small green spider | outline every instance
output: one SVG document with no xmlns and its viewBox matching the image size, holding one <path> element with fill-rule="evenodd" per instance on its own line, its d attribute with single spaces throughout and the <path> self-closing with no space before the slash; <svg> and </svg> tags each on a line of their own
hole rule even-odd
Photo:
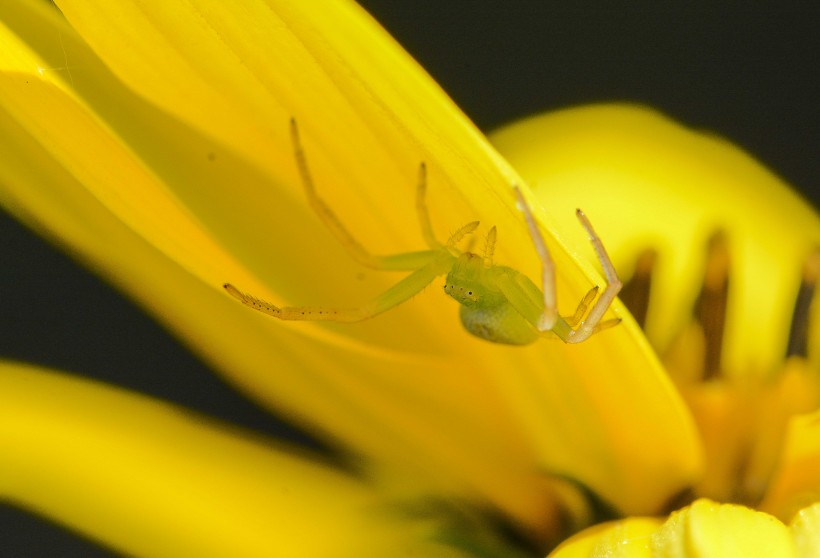
<svg viewBox="0 0 820 558">
<path fill-rule="evenodd" d="M 408 300 L 421 291 L 438 276 L 446 274 L 445 292 L 460 303 L 460 315 L 463 326 L 473 335 L 492 342 L 515 345 L 529 344 L 550 331 L 567 343 L 579 343 L 589 338 L 593 333 L 617 324 L 621 319 L 601 320 L 622 286 L 601 241 L 583 212 L 577 209 L 577 217 L 588 233 L 608 282 L 593 306 L 586 314 L 599 289 L 595 286 L 585 295 L 572 316 L 562 317 L 557 314 L 554 264 L 532 214 L 519 189 L 514 187 L 519 207 L 524 216 L 542 266 L 542 291 L 525 275 L 509 267 L 493 264 L 493 254 L 497 235 L 495 226 L 488 233 L 483 255 L 459 250 L 456 245 L 479 226 L 479 221 L 467 223 L 450 236 L 446 243 L 439 242 L 434 235 L 426 204 L 426 165 L 420 165 L 416 199 L 416 208 L 427 250 L 387 256 L 373 256 L 348 232 L 335 214 L 316 193 L 295 120 L 291 120 L 290 130 L 297 167 L 311 207 L 356 261 L 372 269 L 413 272 L 366 305 L 355 309 L 339 309 L 319 307 L 279 307 L 244 293 L 228 282 L 223 286 L 230 295 L 249 307 L 282 320 L 358 322 L 376 316 Z"/>
</svg>

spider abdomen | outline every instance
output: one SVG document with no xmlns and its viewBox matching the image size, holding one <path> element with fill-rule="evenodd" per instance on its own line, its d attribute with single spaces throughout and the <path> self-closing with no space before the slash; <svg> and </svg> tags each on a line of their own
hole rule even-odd
<svg viewBox="0 0 820 558">
<path fill-rule="evenodd" d="M 519 313 L 515 310 L 511 304 L 504 302 L 504 303 L 487 307 L 474 307 L 460 306 L 460 313 L 461 322 L 467 331 L 476 336 L 491 342 L 514 345 L 525 345 L 534 342 L 539 336 L 537 330 Z"/>
</svg>

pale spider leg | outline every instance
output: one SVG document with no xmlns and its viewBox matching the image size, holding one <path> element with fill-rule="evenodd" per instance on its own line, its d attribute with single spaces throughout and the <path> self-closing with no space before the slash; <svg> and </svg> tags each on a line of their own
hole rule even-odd
<svg viewBox="0 0 820 558">
<path fill-rule="evenodd" d="M 495 247 L 497 239 L 497 230 L 494 225 L 489 231 L 486 238 L 484 250 L 484 258 L 486 267 L 492 267 L 493 263 L 493 259 Z"/>
<path fill-rule="evenodd" d="M 596 296 L 599 290 L 599 286 L 595 286 L 587 292 L 587 293 L 577 306 L 575 313 L 571 316 L 564 316 L 563 318 L 571 328 L 575 328 L 580 323 Z"/>
<path fill-rule="evenodd" d="M 543 293 L 527 276 L 511 268 L 503 266 L 495 266 L 487 270 L 487 275 L 491 280 L 493 286 L 500 290 L 504 296 L 517 312 L 536 328 L 543 311 Z"/>
<path fill-rule="evenodd" d="M 316 214 L 353 258 L 357 262 L 367 267 L 382 270 L 410 271 L 418 268 L 428 263 L 434 254 L 434 251 L 423 251 L 400 254 L 389 256 L 374 256 L 367 250 L 354 238 L 332 210 L 317 194 L 304 150 L 301 142 L 297 124 L 295 119 L 291 119 L 290 124 L 291 139 L 293 144 L 294 154 L 298 170 L 309 204 Z"/>
<path fill-rule="evenodd" d="M 544 307 L 536 325 L 537 329 L 542 332 L 550 330 L 554 327 L 558 319 L 556 290 L 555 269 L 554 263 L 527 203 L 518 187 L 514 187 L 520 209 L 523 213 L 533 242 L 541 262 L 542 272 L 542 288 Z"/>
<path fill-rule="evenodd" d="M 368 267 L 380 268 L 378 259 L 373 257 L 347 230 L 335 214 L 317 194 L 304 150 L 302 146 L 297 124 L 295 119 L 290 119 L 290 129 L 295 158 L 299 174 L 310 205 L 313 210 L 337 238 L 342 245 L 348 250 L 355 260 Z"/>
<path fill-rule="evenodd" d="M 437 240 L 433 231 L 428 209 L 426 202 L 427 178 L 427 171 L 426 164 L 422 162 L 419 168 L 419 173 L 416 200 L 416 207 L 423 237 L 428 246 L 434 250 L 442 249 L 444 246 Z"/>
<path fill-rule="evenodd" d="M 404 278 L 367 304 L 361 307 L 344 309 L 321 307 L 280 307 L 241 291 L 231 284 L 222 285 L 229 294 L 247 306 L 265 314 L 284 320 L 356 322 L 365 320 L 384 312 L 408 300 L 420 292 L 438 276 L 443 274 L 452 267 L 455 258 L 448 253 L 441 251 L 433 261 Z"/>
<path fill-rule="evenodd" d="M 620 318 L 615 318 L 611 319 L 602 321 L 595 325 L 591 333 L 594 334 L 604 330 L 608 329 L 617 325 L 621 323 L 622 319 Z"/>
<path fill-rule="evenodd" d="M 561 339 L 568 343 L 579 343 L 589 338 L 594 332 L 616 325 L 620 319 L 611 320 L 601 323 L 603 316 L 616 297 L 622 286 L 613 265 L 591 223 L 581 210 L 576 210 L 576 215 L 588 234 L 604 271 L 607 284 L 587 316 L 586 320 L 581 321 L 577 329 L 572 327 L 565 321 L 557 316 L 554 265 L 543 238 L 532 214 L 520 191 L 516 186 L 515 190 L 533 241 L 542 260 L 544 302 L 545 307 L 536 327 L 541 331 L 553 330 Z M 579 305 L 579 309 L 588 304 L 589 291 Z"/>
<path fill-rule="evenodd" d="M 582 342 L 596 331 L 613 326 L 620 322 L 619 318 L 601 323 L 603 316 L 622 288 L 622 283 L 619 278 L 613 264 L 606 251 L 601 240 L 595 231 L 591 223 L 582 210 L 576 209 L 576 216 L 587 231 L 604 273 L 606 284 L 600 296 L 581 325 L 570 334 L 570 339 L 566 342 L 575 343 Z"/>
</svg>

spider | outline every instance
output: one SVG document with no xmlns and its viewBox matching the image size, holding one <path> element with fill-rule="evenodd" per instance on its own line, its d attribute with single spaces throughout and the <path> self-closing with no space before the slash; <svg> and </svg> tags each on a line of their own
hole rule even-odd
<svg viewBox="0 0 820 558">
<path fill-rule="evenodd" d="M 296 121 L 291 119 L 290 130 L 296 163 L 310 206 L 356 261 L 365 266 L 380 270 L 407 271 L 411 273 L 370 302 L 358 308 L 342 309 L 319 307 L 280 307 L 243 292 L 230 283 L 222 285 L 230 295 L 251 308 L 282 320 L 357 322 L 371 318 L 403 303 L 421 291 L 437 277 L 446 274 L 444 292 L 459 302 L 461 322 L 469 333 L 491 342 L 514 345 L 526 345 L 551 332 L 567 343 L 580 343 L 598 331 L 616 325 L 621 319 L 601 320 L 622 286 L 612 263 L 590 222 L 580 209 L 576 211 L 578 219 L 587 232 L 605 274 L 606 285 L 596 301 L 599 289 L 596 285 L 584 296 L 572 316 L 562 317 L 557 312 L 554 264 L 530 209 L 519 188 L 513 188 L 541 263 L 542 273 L 542 291 L 524 274 L 509 267 L 493 264 L 493 255 L 497 234 L 495 226 L 488 231 L 483 254 L 459 250 L 458 243 L 478 227 L 479 221 L 464 224 L 443 243 L 434 236 L 426 203 L 427 173 L 425 163 L 420 164 L 416 197 L 416 209 L 423 237 L 429 250 L 385 256 L 373 256 L 351 235 L 328 205 L 317 195 L 300 138 Z"/>
</svg>

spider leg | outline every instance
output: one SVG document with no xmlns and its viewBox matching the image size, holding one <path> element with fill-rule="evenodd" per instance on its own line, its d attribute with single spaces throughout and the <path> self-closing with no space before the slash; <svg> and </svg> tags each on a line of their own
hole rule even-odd
<svg viewBox="0 0 820 558">
<path fill-rule="evenodd" d="M 296 164 L 300 178 L 310 206 L 320 219 L 355 260 L 362 265 L 375 269 L 384 270 L 397 270 L 408 271 L 417 269 L 429 262 L 433 255 L 433 250 L 406 253 L 387 256 L 377 256 L 372 254 L 350 233 L 330 207 L 317 194 L 304 149 L 301 142 L 298 126 L 295 119 L 290 120 L 290 130 Z M 423 210 L 419 209 L 423 232 L 432 249 L 440 249 L 440 244 L 432 245 L 427 237 L 432 234 L 425 206 Z M 426 171 L 423 164 L 420 171 L 419 186 L 422 197 L 426 182 Z"/>
<path fill-rule="evenodd" d="M 447 253 L 443 253 L 431 262 L 410 274 L 367 304 L 358 308 L 298 307 L 280 307 L 244 292 L 229 283 L 222 285 L 229 294 L 250 308 L 282 320 L 355 322 L 365 320 L 388 310 L 408 300 L 421 291 L 438 276 L 450 269 L 455 259 Z"/>
<path fill-rule="evenodd" d="M 550 254 L 529 207 L 519 189 L 514 187 L 520 209 L 523 213 L 533 242 L 541 262 L 542 272 L 542 288 L 544 307 L 536 325 L 537 329 L 542 332 L 552 330 L 558 320 L 555 273 L 555 266 Z"/>
<path fill-rule="evenodd" d="M 606 285 L 584 321 L 581 322 L 577 329 L 574 329 L 568 342 L 575 343 L 585 340 L 596 331 L 616 325 L 620 319 L 601 322 L 603 316 L 622 288 L 622 283 L 619 278 L 613 264 L 602 243 L 589 220 L 581 209 L 576 209 L 576 215 L 587 232 L 605 275 Z"/>
<path fill-rule="evenodd" d="M 419 173 L 416 196 L 416 208 L 422 234 L 425 241 L 430 248 L 434 250 L 438 250 L 445 247 L 437 240 L 433 231 L 428 208 L 426 202 L 427 178 L 427 173 L 426 164 L 422 162 L 419 168 Z"/>
<path fill-rule="evenodd" d="M 574 329 L 580 324 L 582 319 L 589 309 L 589 307 L 600 289 L 596 286 L 589 290 L 579 304 L 575 313 L 571 316 L 563 316 L 562 319 L 566 322 L 570 329 Z M 622 322 L 619 317 L 614 319 L 606 320 L 598 323 L 593 329 L 592 334 L 596 333 L 614 326 Z"/>
<path fill-rule="evenodd" d="M 485 260 L 485 264 L 488 268 L 493 266 L 493 259 L 497 237 L 497 230 L 495 226 L 492 226 L 488 232 L 485 242 L 484 251 L 483 255 Z"/>
<path fill-rule="evenodd" d="M 595 286 L 587 292 L 583 299 L 579 303 L 573 316 L 563 316 L 564 319 L 571 328 L 575 328 L 582 320 L 596 296 L 599 290 L 599 286 Z"/>
<path fill-rule="evenodd" d="M 598 292 L 598 286 L 591 289 L 580 302 L 574 315 L 567 320 L 557 315 L 555 276 L 555 266 L 529 207 L 517 186 L 515 190 L 521 210 L 524 214 L 531 237 L 542 263 L 542 284 L 544 300 L 544 307 L 536 326 L 541 332 L 551 330 L 567 343 L 579 343 L 587 339 L 594 333 L 620 323 L 618 319 L 601 322 L 602 318 L 622 287 L 613 265 L 600 239 L 585 214 L 580 210 L 576 210 L 576 215 L 588 234 L 591 242 L 603 269 L 607 283 L 585 318 L 581 319 Z"/>
</svg>

